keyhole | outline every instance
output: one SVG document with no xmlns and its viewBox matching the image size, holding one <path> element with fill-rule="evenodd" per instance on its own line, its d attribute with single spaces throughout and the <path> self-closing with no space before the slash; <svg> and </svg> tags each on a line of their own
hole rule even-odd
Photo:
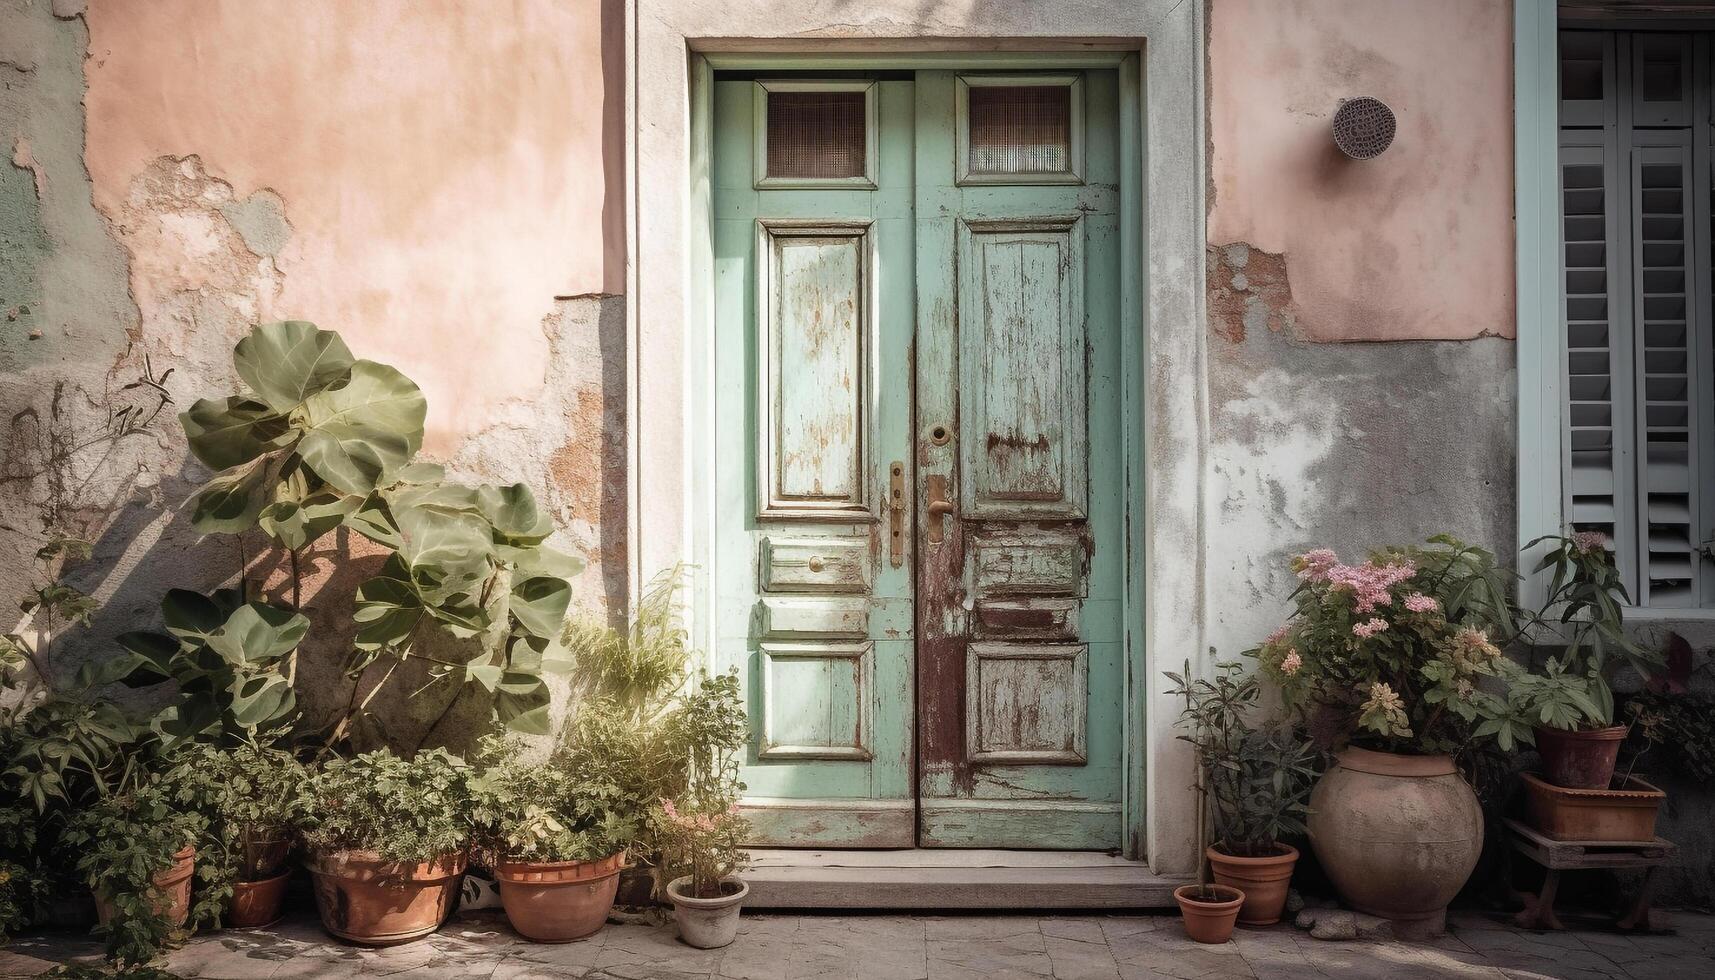
<svg viewBox="0 0 1715 980">
<path fill-rule="evenodd" d="M 945 445 L 949 441 L 950 435 L 947 429 L 944 425 L 936 425 L 931 429 L 930 436 L 931 442 L 937 445 Z"/>
</svg>

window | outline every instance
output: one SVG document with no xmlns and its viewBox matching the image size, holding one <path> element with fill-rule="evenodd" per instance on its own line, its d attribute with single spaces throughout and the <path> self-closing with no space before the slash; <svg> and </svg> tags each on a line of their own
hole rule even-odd
<svg viewBox="0 0 1715 980">
<path fill-rule="evenodd" d="M 875 188 L 877 149 L 875 87 L 874 81 L 764 80 L 755 83 L 754 114 L 755 163 L 754 186 L 758 188 Z"/>
<path fill-rule="evenodd" d="M 960 76 L 957 81 L 957 118 L 956 155 L 959 184 L 1074 184 L 1082 182 L 1083 132 L 1081 75 L 1034 75 Z"/>
<path fill-rule="evenodd" d="M 1711 359 L 1711 146 L 1708 39 L 1698 34 L 1563 30 L 1560 45 L 1560 200 L 1563 314 L 1562 513 L 1571 527 L 1608 534 L 1629 593 L 1638 607 L 1667 608 L 1715 607 L 1715 565 L 1708 556 L 1715 513 L 1715 382 Z"/>
</svg>

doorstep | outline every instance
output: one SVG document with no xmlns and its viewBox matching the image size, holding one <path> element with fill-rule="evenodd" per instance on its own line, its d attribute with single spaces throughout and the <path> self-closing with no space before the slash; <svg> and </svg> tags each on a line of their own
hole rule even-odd
<svg viewBox="0 0 1715 980">
<path fill-rule="evenodd" d="M 1193 880 L 1188 876 L 1162 876 L 1151 871 L 1147 865 L 1101 852 L 931 849 L 873 850 L 815 850 L 752 848 L 752 865 L 743 875 L 751 889 L 746 908 L 937 909 L 1152 909 L 1173 907 L 1172 889 Z"/>
</svg>

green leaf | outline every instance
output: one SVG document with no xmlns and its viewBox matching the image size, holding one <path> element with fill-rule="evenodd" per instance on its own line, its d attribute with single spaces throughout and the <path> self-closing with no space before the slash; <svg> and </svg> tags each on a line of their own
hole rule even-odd
<svg viewBox="0 0 1715 980">
<path fill-rule="evenodd" d="M 306 617 L 288 610 L 252 601 L 236 609 L 219 630 L 207 638 L 208 646 L 233 666 L 247 668 L 266 664 L 282 657 L 296 648 L 308 631 L 309 622 Z"/>
<path fill-rule="evenodd" d="M 585 562 L 579 557 L 542 545 L 527 547 L 499 544 L 495 549 L 497 557 L 515 567 L 516 574 L 527 577 L 548 576 L 571 580 L 585 569 Z"/>
<path fill-rule="evenodd" d="M 379 574 L 360 585 L 357 591 L 354 618 L 359 627 L 353 644 L 360 650 L 376 650 L 396 646 L 407 639 L 424 613 L 422 601 L 410 579 L 410 572 L 399 555 L 389 557 Z"/>
<path fill-rule="evenodd" d="M 192 501 L 192 525 L 200 534 L 223 533 L 238 534 L 254 526 L 265 501 L 263 486 L 270 470 L 266 456 L 261 456 L 232 470 L 219 474 L 202 487 Z"/>
<path fill-rule="evenodd" d="M 286 321 L 259 325 L 235 346 L 234 364 L 238 374 L 263 402 L 279 413 L 289 413 L 312 395 L 345 378 L 356 360 L 337 333 L 320 330 L 312 322 Z"/>
<path fill-rule="evenodd" d="M 539 676 L 519 671 L 505 671 L 495 694 L 496 717 L 504 724 L 513 730 L 529 734 L 548 734 L 550 693 L 545 681 Z"/>
<path fill-rule="evenodd" d="M 295 709 L 295 692 L 282 675 L 269 673 L 244 676 L 239 676 L 228 690 L 232 718 L 238 726 L 252 731 L 265 729 L 290 714 Z"/>
<path fill-rule="evenodd" d="M 181 646 L 179 641 L 171 636 L 155 632 L 133 631 L 117 635 L 116 642 L 128 653 L 130 670 L 118 680 L 130 687 L 144 687 L 159 683 L 173 678 L 174 659 Z"/>
<path fill-rule="evenodd" d="M 233 396 L 222 399 L 200 399 L 179 416 L 194 456 L 212 469 L 222 470 L 248 462 L 267 452 L 291 444 L 295 434 L 287 419 L 263 403 L 244 396 Z"/>
<path fill-rule="evenodd" d="M 399 552 L 411 569 L 411 580 L 429 604 L 438 604 L 441 599 L 469 593 L 491 573 L 493 551 L 492 532 L 487 522 L 478 515 L 423 506 L 395 509 L 394 515 L 402 540 Z"/>
<path fill-rule="evenodd" d="M 210 636 L 220 629 L 240 603 L 235 590 L 220 590 L 208 596 L 189 590 L 171 589 L 160 604 L 168 632 L 189 644 L 205 644 Z"/>
<path fill-rule="evenodd" d="M 339 526 L 365 503 L 364 497 L 341 494 L 329 488 L 310 494 L 301 501 L 278 500 L 261 511 L 258 522 L 262 529 L 289 550 L 300 550 Z"/>
<path fill-rule="evenodd" d="M 536 637 L 549 638 L 559 635 L 570 601 L 570 586 L 565 580 L 546 576 L 527 578 L 514 584 L 509 608 L 513 616 L 525 631 Z"/>
<path fill-rule="evenodd" d="M 392 474 L 406 464 L 421 445 L 427 403 L 419 388 L 395 368 L 362 359 L 353 364 L 347 379 L 310 396 L 304 403 L 307 432 L 298 448 L 306 464 L 324 481 L 348 493 L 364 495 L 392 481 Z"/>
<path fill-rule="evenodd" d="M 527 485 L 520 483 L 505 487 L 483 486 L 477 490 L 477 502 L 482 514 L 493 526 L 498 540 L 513 545 L 540 543 L 554 531 L 552 520 L 537 504 L 533 494 Z"/>
</svg>

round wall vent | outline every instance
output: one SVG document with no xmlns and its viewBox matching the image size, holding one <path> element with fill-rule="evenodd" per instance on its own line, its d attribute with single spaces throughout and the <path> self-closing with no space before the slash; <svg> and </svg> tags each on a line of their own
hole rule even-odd
<svg viewBox="0 0 1715 980">
<path fill-rule="evenodd" d="M 1361 160 L 1371 159 L 1381 154 L 1391 145 L 1396 133 L 1397 121 L 1392 109 L 1377 98 L 1363 96 L 1347 100 L 1340 106 L 1333 120 L 1333 135 L 1337 147 L 1350 158 Z"/>
</svg>

